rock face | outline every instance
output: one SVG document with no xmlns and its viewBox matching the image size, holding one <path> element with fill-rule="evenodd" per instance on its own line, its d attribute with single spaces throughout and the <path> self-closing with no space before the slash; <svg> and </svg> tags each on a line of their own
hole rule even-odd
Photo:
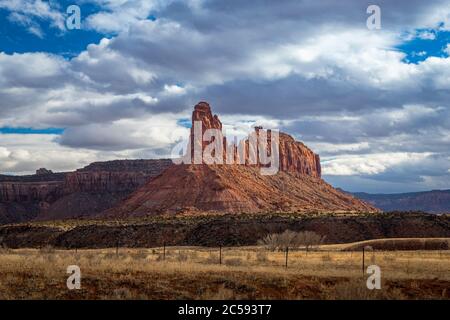
<svg viewBox="0 0 450 320">
<path fill-rule="evenodd" d="M 208 165 L 204 163 L 175 165 L 167 169 L 160 175 L 149 181 L 117 206 L 104 212 L 102 215 L 119 217 L 172 213 L 223 212 L 234 213 L 295 212 L 321 211 L 326 212 L 352 211 L 357 212 L 376 212 L 378 209 L 345 193 L 338 191 L 321 179 L 321 173 L 319 156 L 315 154 L 301 142 L 297 142 L 291 136 L 280 132 L 279 149 L 280 171 L 274 175 L 260 175 L 260 165 L 251 165 L 247 159 L 241 164 L 220 164 Z M 194 137 L 194 121 L 201 121 L 202 134 L 206 129 L 222 129 L 222 125 L 216 114 L 213 117 L 209 104 L 202 102 L 194 107 L 190 140 L 190 156 L 193 157 L 195 144 L 203 150 L 210 144 Z M 248 141 L 243 141 L 246 145 L 245 158 L 249 155 Z M 255 129 L 255 135 L 260 134 L 261 127 Z M 224 138 L 224 148 L 229 148 Z M 271 137 L 268 133 L 268 144 Z"/>
<path fill-rule="evenodd" d="M 95 163 L 74 172 L 60 173 L 53 173 L 48 170 L 39 170 L 38 174 L 29 176 L 0 176 L 0 224 L 26 221 L 35 219 L 42 220 L 71 218 L 94 215 L 111 207 L 142 185 L 150 178 L 159 174 L 168 167 L 172 165 L 172 161 L 167 159 L 159 160 L 121 160 Z"/>
<path fill-rule="evenodd" d="M 188 150 L 190 150 L 189 154 L 185 155 L 190 163 L 198 163 L 196 164 L 204 163 L 202 156 L 202 153 L 205 149 L 208 146 L 209 142 L 203 140 L 203 134 L 209 129 L 216 129 L 222 133 L 222 124 L 217 115 L 212 116 L 211 108 L 207 102 L 199 102 L 194 108 L 192 115 L 192 123 L 190 133 Z M 196 131 L 197 123 L 200 123 L 200 135 Z M 224 137 L 222 140 L 224 144 L 222 145 L 226 146 L 226 140 Z"/>
<path fill-rule="evenodd" d="M 62 181 L 53 181 L 31 182 L 15 182 L 13 181 L 9 182 L 5 181 L 0 183 L 0 202 L 4 203 L 9 202 L 45 201 L 57 198 L 61 195 L 62 189 L 61 191 Z"/>
<path fill-rule="evenodd" d="M 279 133 L 279 169 L 282 171 L 298 173 L 315 177 L 321 177 L 320 157 L 302 143 L 294 140 L 294 138 L 285 133 Z M 204 141 L 201 138 L 207 129 L 216 129 L 222 132 L 222 124 L 217 115 L 213 115 L 210 106 L 207 102 L 200 102 L 194 108 L 192 115 L 192 124 L 190 134 L 190 155 L 191 163 L 201 163 L 199 162 L 194 162 L 195 152 L 195 146 L 198 146 L 197 150 L 201 150 L 203 152 L 210 143 L 209 141 Z M 249 139 L 240 143 L 245 143 L 245 155 L 238 153 L 238 147 L 227 143 L 226 137 L 223 137 L 224 163 L 226 163 L 226 157 L 228 152 L 235 163 L 240 161 L 248 165 L 251 165 L 250 154 L 253 152 L 258 155 L 258 150 L 254 150 L 249 147 Z M 195 122 L 201 122 L 201 136 L 194 135 Z M 268 130 L 267 137 L 268 150 L 270 150 L 270 141 L 271 131 Z M 254 134 L 257 138 L 260 134 L 262 127 L 256 127 Z M 259 158 L 255 160 L 259 165 Z M 240 158 L 245 157 L 245 160 Z"/>
<path fill-rule="evenodd" d="M 174 165 L 141 187 L 116 207 L 106 211 L 102 215 L 113 217 L 141 216 L 166 213 L 171 214 L 183 213 L 192 214 L 207 212 L 228 213 L 313 212 L 373 212 L 378 211 L 374 207 L 349 195 L 340 192 L 319 178 L 301 174 L 281 171 L 273 176 L 260 174 L 259 169 L 251 166 L 231 165 L 193 165 Z"/>
<path fill-rule="evenodd" d="M 280 149 L 279 153 L 280 159 L 280 170 L 283 171 L 292 172 L 319 178 L 321 177 L 321 172 L 320 157 L 302 143 L 294 140 L 294 138 L 289 135 L 284 133 L 280 133 Z"/>
</svg>

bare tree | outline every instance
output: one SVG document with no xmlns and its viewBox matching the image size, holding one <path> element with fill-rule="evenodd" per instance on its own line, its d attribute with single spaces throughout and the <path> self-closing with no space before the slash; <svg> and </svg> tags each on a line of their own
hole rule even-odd
<svg viewBox="0 0 450 320">
<path fill-rule="evenodd" d="M 258 239 L 258 244 L 266 247 L 268 250 L 273 251 L 279 249 L 281 240 L 280 234 L 268 234 L 263 238 L 259 240 Z"/>
<path fill-rule="evenodd" d="M 290 230 L 286 230 L 282 233 L 274 234 L 270 234 L 258 241 L 258 244 L 264 246 L 268 249 L 272 251 L 277 250 L 285 250 L 286 248 L 297 249 L 301 247 L 305 247 L 307 251 L 312 247 L 321 243 L 325 238 L 314 232 L 310 231 L 295 232 Z"/>
<path fill-rule="evenodd" d="M 304 247 L 305 247 L 306 251 L 309 251 L 309 249 L 314 247 L 315 246 L 321 244 L 324 240 L 326 238 L 314 232 L 310 231 L 302 231 L 297 234 L 298 239 L 297 237 L 298 244 Z"/>
</svg>

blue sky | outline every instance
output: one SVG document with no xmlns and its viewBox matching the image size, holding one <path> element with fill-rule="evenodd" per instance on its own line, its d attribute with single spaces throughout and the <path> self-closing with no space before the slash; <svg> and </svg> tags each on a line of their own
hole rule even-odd
<svg viewBox="0 0 450 320">
<path fill-rule="evenodd" d="M 13 127 L 1 127 L 0 129 L 0 133 L 3 134 L 56 134 L 58 135 L 63 134 L 64 130 L 63 128 L 49 128 L 37 129 L 33 128 Z"/>
<path fill-rule="evenodd" d="M 106 1 L 82 0 L 74 1 L 0 0 L 0 173 L 25 174 L 43 166 L 55 171 L 76 169 L 90 162 L 120 158 L 150 158 L 170 156 L 172 148 L 188 134 L 193 104 L 202 100 L 208 100 L 230 134 L 242 136 L 256 124 L 279 129 L 293 135 L 321 155 L 324 177 L 334 185 L 350 191 L 383 192 L 400 192 L 450 188 L 450 89 L 450 4 L 446 1 L 379 1 L 381 12 L 381 30 L 367 30 L 366 25 L 368 1 L 346 0 L 341 3 L 287 0 L 283 4 L 255 1 L 250 4 L 242 1 L 192 0 L 145 1 L 141 0 Z M 75 3 L 81 7 L 81 30 L 66 30 L 66 7 Z"/>
<path fill-rule="evenodd" d="M 419 36 L 415 36 L 410 40 L 405 41 L 397 46 L 397 49 L 406 54 L 404 61 L 408 63 L 418 63 L 425 60 L 430 56 L 439 57 L 448 57 L 449 55 L 446 51 L 447 44 L 450 43 L 450 31 L 443 31 L 432 29 L 418 29 L 416 31 Z"/>
<path fill-rule="evenodd" d="M 42 18 L 33 18 L 33 20 L 39 27 L 42 32 L 42 36 L 37 36 L 36 34 L 29 31 L 29 27 L 22 25 L 13 19 L 13 11 L 6 9 L 0 9 L 0 24 L 2 27 L 0 30 L 0 51 L 10 54 L 14 53 L 37 52 L 48 52 L 60 55 L 69 58 L 75 56 L 86 48 L 89 43 L 97 43 L 105 36 L 113 36 L 102 34 L 96 31 L 83 28 L 79 30 L 74 30 L 70 32 L 66 30 L 62 30 L 52 25 L 51 22 Z M 78 2 L 83 15 L 90 15 L 102 9 L 97 5 L 92 3 L 82 3 Z M 77 2 L 64 0 L 55 2 L 54 8 L 62 14 L 66 16 L 65 8 Z M 29 13 L 24 16 L 31 16 Z"/>
</svg>

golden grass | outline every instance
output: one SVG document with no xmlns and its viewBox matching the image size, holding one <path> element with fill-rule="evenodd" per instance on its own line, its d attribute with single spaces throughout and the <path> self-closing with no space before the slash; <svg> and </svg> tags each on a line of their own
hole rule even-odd
<svg viewBox="0 0 450 320">
<path fill-rule="evenodd" d="M 383 239 L 374 239 L 356 242 L 339 244 L 321 245 L 320 249 L 324 250 L 339 251 L 361 251 L 363 247 L 369 246 L 375 249 L 380 250 L 379 249 L 388 251 L 395 249 L 404 248 L 410 250 L 433 249 L 433 250 L 442 248 L 446 249 L 450 248 L 450 238 L 387 238 Z"/>
<path fill-rule="evenodd" d="M 366 287 L 362 272 L 362 252 L 339 252 L 333 251 L 315 252 L 289 251 L 288 269 L 285 269 L 285 252 L 270 252 L 258 247 L 222 248 L 222 265 L 219 265 L 219 250 L 214 248 L 184 247 L 168 247 L 163 255 L 163 248 L 143 249 L 120 248 L 117 255 L 115 249 L 80 250 L 28 249 L 0 249 L 0 298 L 5 299 L 205 299 L 345 299 L 349 298 L 380 299 L 449 298 L 450 276 L 450 251 L 397 251 L 366 253 L 366 265 L 377 264 L 382 269 L 383 290 L 369 291 Z M 82 290 L 69 291 L 66 287 L 66 267 L 73 264 L 78 265 L 82 273 Z"/>
</svg>

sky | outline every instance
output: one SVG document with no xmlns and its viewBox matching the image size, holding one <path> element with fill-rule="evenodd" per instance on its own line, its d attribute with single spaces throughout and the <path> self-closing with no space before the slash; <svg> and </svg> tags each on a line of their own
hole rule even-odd
<svg viewBox="0 0 450 320">
<path fill-rule="evenodd" d="M 326 0 L 243 1 L 239 0 L 97 0 L 46 1 L 36 0 L 0 0 L 0 174 L 29 174 L 42 167 L 57 171 L 75 170 L 97 160 L 171 157 L 172 148 L 188 135 L 188 125 L 193 106 L 199 101 L 208 101 L 223 122 L 227 134 L 242 135 L 256 125 L 278 129 L 291 134 L 321 156 L 324 179 L 333 185 L 349 191 L 391 193 L 450 188 L 450 0 L 400 0 L 396 1 Z M 69 5 L 78 5 L 81 13 L 81 29 L 68 29 L 67 23 Z M 374 4 L 380 7 L 380 29 L 367 28 L 367 7 Z"/>
</svg>

